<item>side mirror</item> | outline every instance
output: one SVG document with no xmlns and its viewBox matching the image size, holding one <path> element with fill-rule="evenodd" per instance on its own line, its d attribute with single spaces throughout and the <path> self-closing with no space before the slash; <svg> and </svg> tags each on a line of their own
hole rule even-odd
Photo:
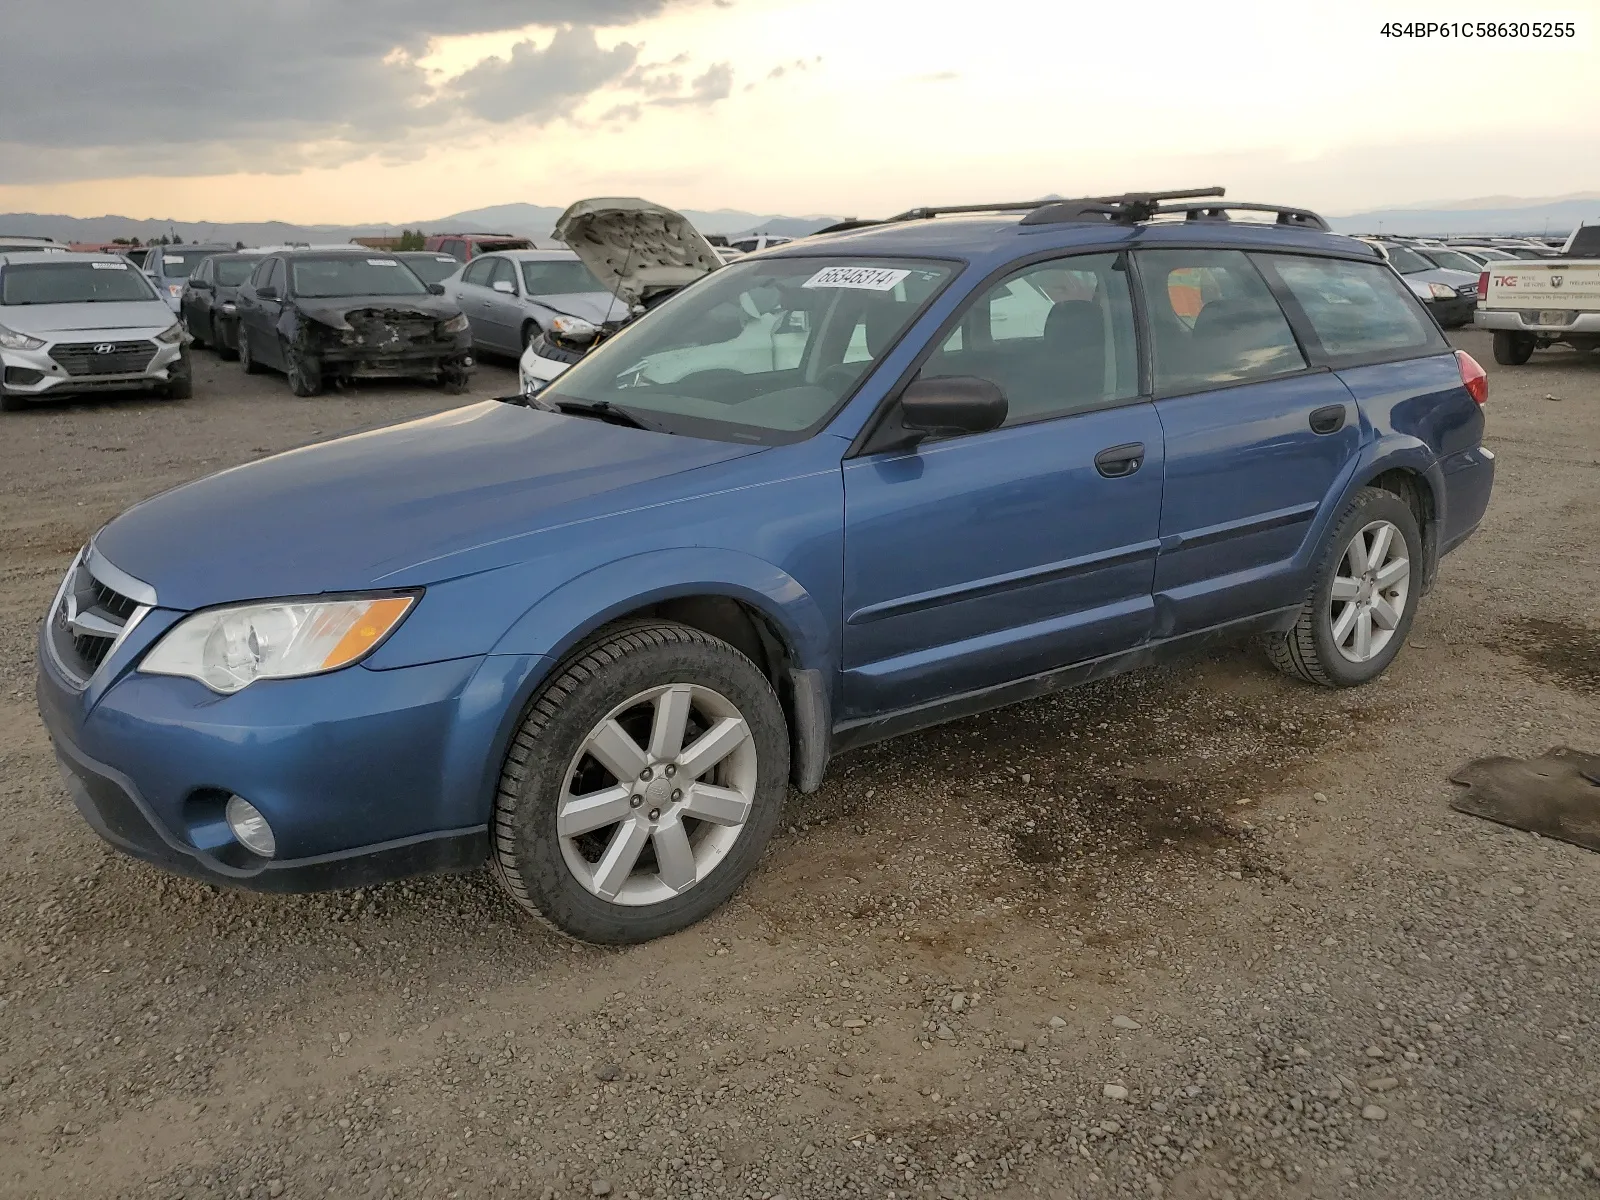
<svg viewBox="0 0 1600 1200">
<path fill-rule="evenodd" d="M 441 296 L 446 295 L 446 289 L 442 283 L 435 282 L 428 285 L 428 290 L 431 294 Z"/>
<path fill-rule="evenodd" d="M 515 295 L 515 287 L 512 282 L 505 280 L 497 280 L 492 285 L 492 289 L 497 292 Z"/>
<path fill-rule="evenodd" d="M 212 285 L 207 281 L 203 279 L 196 279 L 192 278 L 188 281 L 189 285 L 196 290 L 210 290 Z"/>
<path fill-rule="evenodd" d="M 271 286 L 263 286 L 258 288 L 256 294 L 258 299 L 264 301 L 276 301 L 279 299 L 277 289 Z"/>
<path fill-rule="evenodd" d="M 990 380 L 969 376 L 945 376 L 915 379 L 902 393 L 899 406 L 901 424 L 909 431 L 922 434 L 941 435 L 977 433 L 992 430 L 1004 424 L 1008 411 L 1007 402 L 999 387 Z"/>
</svg>

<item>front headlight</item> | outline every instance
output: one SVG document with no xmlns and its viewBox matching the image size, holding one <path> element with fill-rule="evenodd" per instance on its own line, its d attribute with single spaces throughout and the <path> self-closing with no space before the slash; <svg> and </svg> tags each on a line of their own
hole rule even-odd
<svg viewBox="0 0 1600 1200">
<path fill-rule="evenodd" d="M 11 330 L 0 325 L 0 347 L 15 350 L 36 350 L 47 344 L 44 340 Z"/>
<path fill-rule="evenodd" d="M 446 334 L 454 334 L 466 331 L 470 325 L 465 313 L 459 313 L 440 324 L 440 332 Z"/>
<path fill-rule="evenodd" d="M 174 322 L 170 327 L 155 336 L 157 341 L 166 344 L 173 344 L 179 342 L 182 338 L 184 332 L 180 323 Z"/>
<path fill-rule="evenodd" d="M 320 601 L 262 603 L 214 609 L 193 614 L 168 631 L 138 668 L 145 673 L 190 677 L 221 694 L 233 694 L 258 679 L 290 678 L 319 674 L 355 664 L 372 652 L 409 612 L 416 599 L 415 595 L 387 596 Z"/>
<path fill-rule="evenodd" d="M 1429 296 L 1433 299 L 1454 299 L 1457 295 L 1456 290 L 1448 285 L 1433 282 L 1428 284 Z"/>
<path fill-rule="evenodd" d="M 549 331 L 564 340 L 579 344 L 585 343 L 593 340 L 599 332 L 599 328 L 591 322 L 576 317 L 563 315 L 554 317 L 550 322 Z"/>
</svg>

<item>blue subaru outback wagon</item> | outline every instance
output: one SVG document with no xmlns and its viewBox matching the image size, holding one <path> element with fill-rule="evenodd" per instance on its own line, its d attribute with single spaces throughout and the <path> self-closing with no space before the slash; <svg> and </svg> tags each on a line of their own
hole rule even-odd
<svg viewBox="0 0 1600 1200">
<path fill-rule="evenodd" d="M 867 742 L 1159 659 L 1217 638 L 1258 637 L 1283 672 L 1331 687 L 1368 683 L 1395 660 L 1442 556 L 1473 533 L 1489 501 L 1495 456 L 1481 445 L 1486 381 L 1370 246 L 1336 235 L 1308 211 L 1222 203 L 1213 191 L 914 212 L 839 234 L 795 242 L 715 271 L 605 342 L 539 395 L 482 403 L 241 465 L 140 503 L 100 530 L 71 565 L 40 633 L 38 701 L 78 808 L 101 836 L 132 855 L 214 883 L 280 891 L 358 885 L 405 874 L 489 864 L 514 901 L 572 935 L 601 942 L 636 942 L 682 928 L 724 902 L 756 864 L 780 819 L 787 788 L 816 789 L 832 755 Z"/>
</svg>

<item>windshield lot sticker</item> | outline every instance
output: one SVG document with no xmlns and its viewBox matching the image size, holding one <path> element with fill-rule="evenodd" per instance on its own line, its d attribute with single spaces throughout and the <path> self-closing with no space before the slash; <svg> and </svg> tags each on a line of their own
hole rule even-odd
<svg viewBox="0 0 1600 1200">
<path fill-rule="evenodd" d="M 367 265 L 387 267 L 393 267 L 398 265 L 397 260 L 389 259 L 370 259 L 366 259 Z"/>
<path fill-rule="evenodd" d="M 181 263 L 185 261 L 183 256 L 179 255 L 166 255 L 163 260 L 168 263 Z"/>
<path fill-rule="evenodd" d="M 904 270 L 864 267 L 836 267 L 821 269 L 803 284 L 803 288 L 846 288 L 876 291 L 889 291 L 909 276 L 910 270 Z"/>
<path fill-rule="evenodd" d="M 111 270 L 124 271 L 128 269 L 127 264 L 123 263 L 105 262 L 94 262 L 90 264 L 93 269 L 100 270 Z"/>
</svg>

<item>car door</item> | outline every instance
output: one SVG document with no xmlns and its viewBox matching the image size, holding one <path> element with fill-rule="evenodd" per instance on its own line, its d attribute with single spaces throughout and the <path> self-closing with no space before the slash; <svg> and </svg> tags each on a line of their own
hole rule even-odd
<svg viewBox="0 0 1600 1200">
<path fill-rule="evenodd" d="M 186 327 L 204 337 L 208 329 L 207 320 L 209 312 L 209 275 L 211 264 L 209 260 L 199 265 L 189 278 L 181 295 L 180 304 L 180 316 Z"/>
<path fill-rule="evenodd" d="M 461 311 L 467 316 L 471 329 L 474 347 L 480 349 L 505 349 L 495 341 L 490 309 L 490 297 L 489 280 L 494 268 L 494 260 L 480 258 L 463 269 L 455 291 Z"/>
<path fill-rule="evenodd" d="M 283 368 L 284 364 L 277 326 L 281 312 L 287 280 L 284 259 L 274 257 L 265 260 L 255 273 L 249 288 L 242 289 L 238 311 L 241 325 L 248 329 L 251 358 L 263 364 Z M 246 290 L 250 293 L 248 305 L 244 302 Z M 268 289 L 268 295 L 261 294 L 263 288 Z"/>
<path fill-rule="evenodd" d="M 920 366 L 919 377 L 976 376 L 996 382 L 1008 400 L 1008 420 L 999 429 L 852 457 L 844 465 L 846 503 L 842 712 L 846 720 L 923 706 L 1135 647 L 1148 638 L 1152 625 L 1152 589 L 1162 494 L 1163 434 L 1153 406 L 1140 392 L 1128 275 L 1120 255 L 1096 254 L 1036 263 L 979 292 Z"/>
<path fill-rule="evenodd" d="M 1308 581 L 1297 559 L 1320 510 L 1351 468 L 1365 437 L 1354 397 L 1334 373 L 1311 364 L 1271 286 L 1248 255 L 1234 249 L 1150 249 L 1134 254 L 1151 342 L 1155 406 L 1165 435 L 1166 473 L 1155 589 L 1160 636 L 1193 632 L 1301 603 Z"/>
<path fill-rule="evenodd" d="M 517 277 L 516 264 L 511 260 L 501 256 L 489 255 L 477 260 L 491 264 L 484 306 L 484 321 L 489 333 L 488 338 L 494 346 L 508 353 L 520 354 L 522 350 L 521 328 L 526 312 L 520 293 L 520 281 Z"/>
</svg>

